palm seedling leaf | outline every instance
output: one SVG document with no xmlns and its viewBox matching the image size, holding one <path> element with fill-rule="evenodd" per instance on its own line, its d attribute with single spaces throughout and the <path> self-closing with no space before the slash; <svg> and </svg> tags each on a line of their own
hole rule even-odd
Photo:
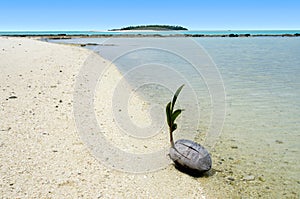
<svg viewBox="0 0 300 199">
<path fill-rule="evenodd" d="M 171 107 L 171 102 L 169 102 L 166 107 L 167 122 L 169 126 L 170 128 L 171 126 L 171 114 L 172 116 Z"/>
<path fill-rule="evenodd" d="M 175 119 L 179 116 L 182 111 L 183 110 L 179 109 L 173 112 L 175 113 L 172 113 L 171 118 L 172 123 L 174 123 Z"/>
<path fill-rule="evenodd" d="M 172 132 L 176 130 L 177 128 L 177 124 L 175 122 L 172 126 L 172 130 L 171 128 Z"/>
<path fill-rule="evenodd" d="M 173 112 L 173 109 L 175 105 L 175 103 L 179 94 L 181 91 L 184 85 L 184 84 L 180 86 L 175 93 L 172 101 L 171 108 L 171 112 Z"/>
<path fill-rule="evenodd" d="M 184 84 L 178 88 L 173 97 L 172 102 L 169 102 L 166 107 L 167 122 L 169 126 L 172 131 L 176 130 L 177 126 L 177 124 L 175 124 L 175 120 L 180 114 L 183 110 L 184 109 L 179 109 L 173 112 L 173 109 L 178 96 L 184 85 Z"/>
</svg>

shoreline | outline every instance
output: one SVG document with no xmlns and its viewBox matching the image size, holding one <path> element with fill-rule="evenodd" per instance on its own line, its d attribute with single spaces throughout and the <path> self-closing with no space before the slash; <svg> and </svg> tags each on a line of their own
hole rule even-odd
<svg viewBox="0 0 300 199">
<path fill-rule="evenodd" d="M 114 37 L 119 38 L 134 38 L 161 37 L 165 38 L 174 37 L 193 37 L 214 38 L 218 37 L 223 38 L 229 38 L 238 37 L 242 38 L 255 37 L 300 37 L 300 33 L 297 33 L 293 34 L 218 34 L 214 35 L 208 34 L 171 34 L 167 35 L 159 34 L 95 34 L 91 35 L 85 34 L 76 35 L 68 34 L 18 34 L 4 34 L 0 35 L 0 37 L 15 37 L 24 38 L 43 39 L 65 39 L 86 38 L 110 38 Z"/>
<path fill-rule="evenodd" d="M 1 77 L 0 96 L 1 108 L 0 115 L 2 119 L 0 130 L 1 163 L 0 170 L 1 179 L 0 184 L 0 193 L 5 198 L 22 198 L 26 197 L 35 198 L 45 197 L 50 198 L 75 198 L 79 197 L 92 198 L 102 197 L 107 198 L 138 198 L 142 197 L 155 198 L 165 197 L 170 198 L 206 198 L 202 183 L 198 180 L 176 170 L 172 164 L 155 172 L 136 174 L 121 172 L 107 167 L 93 155 L 90 149 L 82 140 L 78 133 L 73 113 L 73 97 L 76 79 L 82 66 L 87 58 L 91 55 L 92 51 L 82 48 L 72 46 L 49 43 L 25 38 L 0 37 L 0 47 L 1 51 L 0 58 Z M 115 131 L 116 123 L 107 117 L 111 115 L 110 110 L 109 98 L 100 98 L 104 93 L 99 93 L 98 98 L 103 106 L 98 108 L 97 113 L 98 121 L 102 121 L 109 138 L 116 139 L 116 144 L 124 144 Z M 130 111 L 138 119 L 143 119 L 145 110 L 139 109 L 141 99 L 133 99 L 132 106 L 137 109 Z M 111 67 L 106 79 L 106 85 L 113 86 L 109 81 L 122 78 L 116 67 Z M 110 63 L 98 55 L 95 56 L 103 66 Z M 108 92 L 106 96 L 112 95 L 111 88 L 107 90 L 104 84 L 102 90 Z M 140 141 L 135 141 L 132 145 L 138 145 Z M 159 142 L 155 147 L 162 147 Z M 166 138 L 164 145 L 169 144 Z"/>
<path fill-rule="evenodd" d="M 256 143 L 248 143 L 249 138 L 257 128 L 264 133 L 264 126 L 259 124 L 255 130 L 248 121 L 246 126 L 239 126 L 240 116 L 247 118 L 248 111 L 240 111 L 238 104 L 230 110 L 221 140 L 213 151 L 213 168 L 209 174 L 200 178 L 194 178 L 178 171 L 171 165 L 154 172 L 135 174 L 121 172 L 107 167 L 93 155 L 89 147 L 82 141 L 74 119 L 74 95 L 75 83 L 81 68 L 92 51 L 77 46 L 43 42 L 36 39 L 4 37 L 0 37 L 0 83 L 0 115 L 2 119 L 0 126 L 0 173 L 1 177 L 0 186 L 0 193 L 5 198 L 43 197 L 52 198 L 76 198 L 80 197 L 93 198 L 134 198 L 138 197 L 161 198 L 162 194 L 165 198 L 216 198 L 248 196 L 253 197 L 275 197 L 279 195 L 293 198 L 299 195 L 297 187 L 299 183 L 296 173 L 298 167 L 295 160 L 281 161 L 281 151 L 288 158 L 297 157 L 298 147 L 287 151 L 290 143 L 278 134 L 267 141 L 258 140 L 262 144 L 258 149 Z M 121 75 L 116 67 L 111 67 L 103 77 L 94 98 L 95 112 L 98 122 L 102 124 L 105 135 L 113 144 L 131 152 L 137 152 L 142 151 L 146 153 L 156 148 L 168 145 L 168 137 L 163 137 L 149 143 L 136 142 L 118 134 L 110 112 L 113 86 L 118 82 Z M 128 111 L 139 125 L 148 124 L 147 115 L 147 105 L 143 104 L 143 98 L 133 98 L 129 101 L 131 106 Z M 260 153 L 261 149 L 278 153 L 268 165 L 265 161 L 262 167 L 255 163 L 270 157 Z M 279 175 L 273 176 L 274 171 L 283 166 L 290 169 Z M 101 67 L 111 63 L 95 53 Z M 285 40 L 289 43 L 300 41 L 296 38 Z M 246 129 L 248 133 L 239 135 L 239 129 Z M 265 169 L 275 163 L 281 163 L 271 169 Z M 286 185 L 283 190 L 278 190 L 282 184 Z M 83 76 L 88 83 L 90 78 Z M 232 97 L 228 103 L 234 102 Z M 237 125 L 238 130 L 231 127 Z M 217 48 L 222 48 L 227 45 L 222 45 Z M 201 143 L 202 138 L 196 138 Z M 231 43 L 230 39 L 224 39 Z"/>
</svg>

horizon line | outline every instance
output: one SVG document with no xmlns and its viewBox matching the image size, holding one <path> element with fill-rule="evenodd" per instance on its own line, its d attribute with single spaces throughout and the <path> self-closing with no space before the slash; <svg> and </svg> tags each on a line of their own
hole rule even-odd
<svg viewBox="0 0 300 199">
<path fill-rule="evenodd" d="M 160 32 L 169 31 L 179 32 L 190 31 L 231 31 L 297 31 L 299 30 L 300 32 L 300 28 L 296 29 L 197 29 L 179 30 L 161 30 L 163 31 L 149 30 L 150 31 Z M 65 30 L 67 29 L 62 30 L 56 29 L 58 30 L 52 29 L 47 29 L 49 30 L 43 29 L 34 29 L 32 30 L 0 30 L 0 32 L 39 32 L 43 31 L 54 32 L 66 32 L 70 31 L 79 32 L 126 32 L 126 30 L 119 30 L 115 31 L 107 30 L 91 30 L 75 29 Z M 139 32 L 139 30 L 132 30 L 135 32 Z M 140 32 L 145 31 L 149 31 L 147 30 L 140 30 Z"/>
</svg>

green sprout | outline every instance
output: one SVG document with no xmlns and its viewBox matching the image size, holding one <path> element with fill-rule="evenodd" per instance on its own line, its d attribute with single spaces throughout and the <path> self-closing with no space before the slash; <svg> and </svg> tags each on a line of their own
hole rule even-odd
<svg viewBox="0 0 300 199">
<path fill-rule="evenodd" d="M 171 101 L 167 104 L 166 109 L 167 122 L 169 127 L 170 139 L 171 147 L 175 148 L 174 147 L 173 132 L 174 131 L 177 129 L 177 124 L 175 123 L 175 119 L 180 115 L 183 110 L 184 109 L 178 109 L 174 111 L 175 102 L 176 102 L 178 96 L 182 89 L 184 85 L 184 84 L 178 88 L 173 97 L 172 102 Z"/>
</svg>

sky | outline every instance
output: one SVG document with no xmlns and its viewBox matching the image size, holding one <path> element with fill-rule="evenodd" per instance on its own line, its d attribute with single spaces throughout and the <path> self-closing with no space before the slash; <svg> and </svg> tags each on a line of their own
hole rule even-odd
<svg viewBox="0 0 300 199">
<path fill-rule="evenodd" d="M 135 25 L 157 24 L 178 25 L 188 28 L 190 30 L 273 30 L 300 30 L 300 0 L 294 0 L 204 0 L 122 0 L 75 0 L 71 1 L 63 0 L 2 0 L 0 3 L 0 31 L 20 31 L 71 30 L 87 31 L 90 30 L 105 30 Z"/>
</svg>

